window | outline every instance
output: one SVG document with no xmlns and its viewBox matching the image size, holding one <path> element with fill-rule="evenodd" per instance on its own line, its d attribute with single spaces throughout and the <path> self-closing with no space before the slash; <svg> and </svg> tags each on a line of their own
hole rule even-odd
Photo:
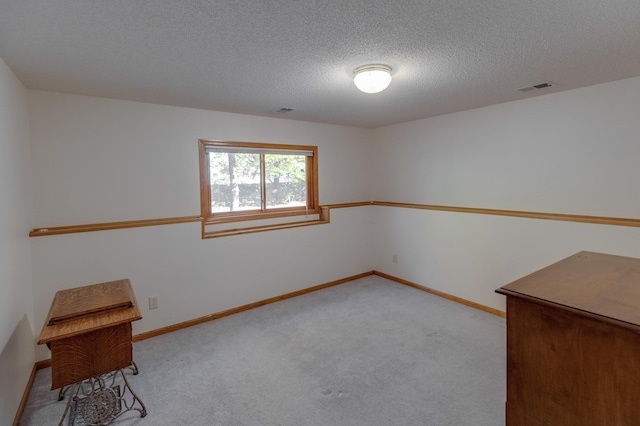
<svg viewBox="0 0 640 426">
<path fill-rule="evenodd" d="M 313 146 L 266 144 L 246 142 L 228 142 L 199 140 L 200 160 L 201 202 L 202 214 L 207 223 L 229 222 L 234 221 L 318 213 L 317 166 L 317 147 Z"/>
</svg>

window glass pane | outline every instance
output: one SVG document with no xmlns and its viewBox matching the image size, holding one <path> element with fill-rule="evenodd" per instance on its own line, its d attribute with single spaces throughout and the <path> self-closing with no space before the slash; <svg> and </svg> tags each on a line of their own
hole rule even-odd
<svg viewBox="0 0 640 426">
<path fill-rule="evenodd" d="M 261 206 L 260 159 L 260 154 L 238 153 L 215 153 L 209 153 L 211 192 L 211 213 L 251 210 L 259 210 Z"/>
<path fill-rule="evenodd" d="M 266 207 L 271 208 L 294 207 L 306 206 L 307 201 L 306 164 L 306 156 L 302 155 L 291 155 L 265 154 L 266 201 Z"/>
</svg>

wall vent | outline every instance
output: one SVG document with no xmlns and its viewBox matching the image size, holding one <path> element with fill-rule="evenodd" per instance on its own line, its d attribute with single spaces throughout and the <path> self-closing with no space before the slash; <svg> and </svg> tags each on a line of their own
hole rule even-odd
<svg viewBox="0 0 640 426">
<path fill-rule="evenodd" d="M 543 89 L 554 86 L 557 84 L 550 82 L 543 82 L 545 83 L 541 83 L 534 85 L 518 89 L 517 90 L 521 92 L 526 92 Z"/>
</svg>

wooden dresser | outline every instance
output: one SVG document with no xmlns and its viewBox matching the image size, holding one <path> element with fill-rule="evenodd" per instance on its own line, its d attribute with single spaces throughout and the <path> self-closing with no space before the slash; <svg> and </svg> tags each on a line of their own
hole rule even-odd
<svg viewBox="0 0 640 426">
<path fill-rule="evenodd" d="M 506 414 L 507 426 L 629 426 L 640 425 L 640 259 L 587 252 L 581 252 L 496 290 L 507 297 L 507 393 Z"/>
</svg>

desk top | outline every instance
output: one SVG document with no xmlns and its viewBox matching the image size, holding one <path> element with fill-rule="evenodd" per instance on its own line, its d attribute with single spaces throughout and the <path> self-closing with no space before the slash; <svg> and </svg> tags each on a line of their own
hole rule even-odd
<svg viewBox="0 0 640 426">
<path fill-rule="evenodd" d="M 640 259 L 583 251 L 504 286 L 496 291 L 504 295 L 518 297 L 548 305 L 554 305 L 584 312 L 621 325 L 636 328 L 640 325 Z"/>
<path fill-rule="evenodd" d="M 123 279 L 60 291 L 56 293 L 40 336 L 38 344 L 48 343 L 57 340 L 72 337 L 95 330 L 141 319 L 139 308 L 129 280 Z"/>
</svg>

